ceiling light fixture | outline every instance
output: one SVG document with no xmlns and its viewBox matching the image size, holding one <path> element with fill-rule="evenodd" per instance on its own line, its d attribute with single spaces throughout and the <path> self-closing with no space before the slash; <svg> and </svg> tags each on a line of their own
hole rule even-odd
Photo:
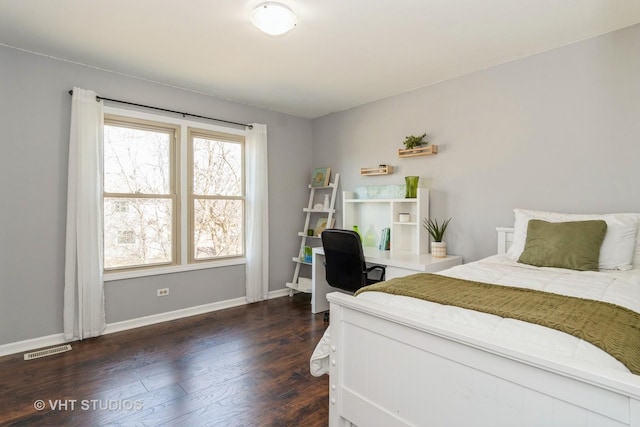
<svg viewBox="0 0 640 427">
<path fill-rule="evenodd" d="M 281 35 L 293 29 L 297 24 L 297 17 L 290 8 L 283 4 L 275 2 L 267 2 L 259 5 L 251 12 L 251 22 L 258 28 L 264 32 L 271 35 Z"/>
</svg>

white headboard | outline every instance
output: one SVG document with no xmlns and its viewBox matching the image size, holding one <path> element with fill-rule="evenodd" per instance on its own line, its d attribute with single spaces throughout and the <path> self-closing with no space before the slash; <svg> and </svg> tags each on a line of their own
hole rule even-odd
<svg viewBox="0 0 640 427">
<path fill-rule="evenodd" d="M 513 235 L 514 229 L 509 227 L 497 227 L 496 230 L 498 234 L 497 253 L 500 254 L 505 254 L 511 246 L 513 242 Z"/>
</svg>

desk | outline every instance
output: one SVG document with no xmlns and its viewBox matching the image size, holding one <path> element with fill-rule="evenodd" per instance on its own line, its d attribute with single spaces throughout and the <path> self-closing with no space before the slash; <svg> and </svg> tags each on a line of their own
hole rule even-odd
<svg viewBox="0 0 640 427">
<path fill-rule="evenodd" d="M 450 255 L 444 258 L 436 258 L 428 254 L 418 254 L 406 252 L 384 251 L 369 247 L 364 247 L 365 260 L 369 264 L 378 264 L 386 267 L 386 280 L 418 273 L 431 273 L 443 270 L 458 265 L 462 264 L 462 257 Z M 343 290 L 332 287 L 326 282 L 324 259 L 324 248 L 317 247 L 312 250 L 312 313 L 317 313 L 329 310 L 329 304 L 325 296 L 331 292 L 346 292 Z"/>
</svg>

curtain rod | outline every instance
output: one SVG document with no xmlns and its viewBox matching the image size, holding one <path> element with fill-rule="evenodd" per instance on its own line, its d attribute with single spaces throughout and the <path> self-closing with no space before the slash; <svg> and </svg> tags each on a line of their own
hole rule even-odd
<svg viewBox="0 0 640 427">
<path fill-rule="evenodd" d="M 182 115 L 183 117 L 188 116 L 231 124 L 248 127 L 249 129 L 253 129 L 253 125 L 219 119 L 189 113 L 166 109 L 158 107 L 151 106 L 125 101 L 97 96 L 96 97 L 96 101 L 102 100 L 134 106 L 150 109 Z M 73 96 L 73 90 L 69 90 L 69 94 Z"/>
</svg>

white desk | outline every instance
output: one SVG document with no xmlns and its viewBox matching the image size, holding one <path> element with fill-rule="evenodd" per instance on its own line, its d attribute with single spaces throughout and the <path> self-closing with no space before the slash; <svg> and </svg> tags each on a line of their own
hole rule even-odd
<svg viewBox="0 0 640 427">
<path fill-rule="evenodd" d="M 462 257 L 450 255 L 444 258 L 436 258 L 428 254 L 418 254 L 405 252 L 387 251 L 381 251 L 375 248 L 365 247 L 364 251 L 366 263 L 386 266 L 386 280 L 418 273 L 431 273 L 443 270 L 458 265 L 462 264 Z M 317 313 L 329 310 L 329 304 L 326 298 L 327 294 L 335 291 L 346 292 L 340 289 L 332 287 L 326 282 L 324 259 L 324 248 L 317 247 L 312 250 L 312 313 Z"/>
</svg>

